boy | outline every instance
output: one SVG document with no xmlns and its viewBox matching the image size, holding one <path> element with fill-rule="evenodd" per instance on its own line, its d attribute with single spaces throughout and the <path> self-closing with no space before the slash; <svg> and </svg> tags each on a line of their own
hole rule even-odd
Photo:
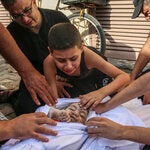
<svg viewBox="0 0 150 150">
<path fill-rule="evenodd" d="M 93 109 L 101 102 L 103 98 L 112 94 L 113 94 L 128 84 L 129 80 L 129 75 L 114 66 L 105 60 L 99 55 L 96 52 L 89 49 L 84 45 L 79 32 L 73 24 L 67 23 L 58 23 L 51 28 L 48 35 L 48 41 L 50 53 L 44 61 L 44 72 L 46 79 L 51 86 L 53 92 L 57 95 L 59 91 L 57 91 L 56 84 L 56 74 L 67 79 L 67 81 L 74 87 L 67 87 L 66 90 L 72 97 L 78 97 L 81 99 L 80 104 L 87 109 L 90 107 Z M 107 82 L 110 78 L 114 78 L 112 82 Z M 106 76 L 106 80 L 102 80 L 102 76 Z M 105 82 L 102 83 L 102 81 L 107 81 Z"/>
</svg>

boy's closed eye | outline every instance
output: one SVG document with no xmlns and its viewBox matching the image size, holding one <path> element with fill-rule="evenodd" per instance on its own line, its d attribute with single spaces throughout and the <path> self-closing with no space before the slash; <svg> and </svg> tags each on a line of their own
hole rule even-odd
<svg viewBox="0 0 150 150">
<path fill-rule="evenodd" d="M 67 61 L 67 59 L 65 58 L 55 58 L 58 62 L 62 63 L 66 63 Z M 76 56 L 74 56 L 68 59 L 71 61 L 75 61 L 79 58 Z"/>
</svg>

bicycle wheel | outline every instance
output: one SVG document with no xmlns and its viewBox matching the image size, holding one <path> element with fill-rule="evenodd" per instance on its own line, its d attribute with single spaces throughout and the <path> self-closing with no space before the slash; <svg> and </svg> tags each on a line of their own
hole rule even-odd
<svg viewBox="0 0 150 150">
<path fill-rule="evenodd" d="M 68 16 L 68 17 L 72 24 L 74 24 L 80 32 L 80 33 L 85 44 L 85 45 L 94 47 L 99 51 L 100 51 L 101 54 L 104 54 L 105 52 L 106 44 L 104 31 L 103 31 L 102 27 L 98 21 L 92 16 L 88 14 L 83 14 L 81 17 L 80 13 L 75 13 Z"/>
</svg>

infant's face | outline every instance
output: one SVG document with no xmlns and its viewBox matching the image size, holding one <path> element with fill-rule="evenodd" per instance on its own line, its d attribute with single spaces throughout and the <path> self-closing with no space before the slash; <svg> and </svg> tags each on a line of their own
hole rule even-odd
<svg viewBox="0 0 150 150">
<path fill-rule="evenodd" d="M 74 103 L 72 104 L 66 109 L 68 112 L 70 116 L 71 120 L 71 122 L 79 122 L 84 124 L 84 123 L 86 120 L 88 114 L 88 110 L 86 110 L 79 106 L 79 103 Z"/>
</svg>

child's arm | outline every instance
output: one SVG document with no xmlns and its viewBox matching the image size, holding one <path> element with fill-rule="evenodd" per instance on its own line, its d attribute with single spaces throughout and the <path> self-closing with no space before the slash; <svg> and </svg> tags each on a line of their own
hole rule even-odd
<svg viewBox="0 0 150 150">
<path fill-rule="evenodd" d="M 118 68 L 114 66 L 108 62 L 106 61 L 100 56 L 94 52 L 86 48 L 85 49 L 85 59 L 84 57 L 87 66 L 89 69 L 94 68 L 96 68 L 102 72 L 106 74 L 114 79 L 112 82 L 105 86 L 97 90 L 84 95 L 80 96 L 81 101 L 81 105 L 87 108 L 91 107 L 94 109 L 102 100 L 104 98 L 118 91 L 122 88 L 129 83 L 130 79 L 129 75 Z"/>
<path fill-rule="evenodd" d="M 43 63 L 44 73 L 45 77 L 47 81 L 51 87 L 52 91 L 57 98 L 58 96 L 58 95 L 56 83 L 56 67 L 53 59 L 50 53 L 46 58 Z"/>
</svg>

